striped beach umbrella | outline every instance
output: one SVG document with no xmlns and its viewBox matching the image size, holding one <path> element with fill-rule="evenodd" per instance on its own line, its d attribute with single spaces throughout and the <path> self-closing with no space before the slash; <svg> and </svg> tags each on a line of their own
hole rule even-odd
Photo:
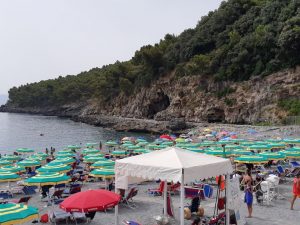
<svg viewBox="0 0 300 225">
<path fill-rule="evenodd" d="M 206 154 L 211 155 L 222 157 L 229 157 L 233 155 L 231 151 L 215 150 L 208 150 L 210 151 L 205 151 Z"/>
<path fill-rule="evenodd" d="M 0 162 L 0 166 L 11 165 L 12 163 L 10 161 L 1 159 Z"/>
<path fill-rule="evenodd" d="M 38 209 L 27 205 L 10 203 L 5 203 L 7 204 L 0 204 L 0 224 L 2 225 L 6 225 L 23 224 L 29 221 L 33 220 L 38 219 Z"/>
<path fill-rule="evenodd" d="M 16 152 L 21 153 L 32 153 L 35 151 L 33 149 L 27 148 L 18 148 L 16 151 Z"/>
<path fill-rule="evenodd" d="M 264 164 L 268 162 L 268 161 L 265 157 L 257 155 L 245 155 L 238 157 L 233 161 L 237 163 L 250 164 Z"/>
<path fill-rule="evenodd" d="M 138 149 L 133 150 L 133 153 L 138 154 L 142 154 L 152 152 L 149 150 L 140 148 Z"/>
<path fill-rule="evenodd" d="M 27 159 L 23 160 L 17 163 L 17 165 L 25 167 L 39 166 L 42 164 L 38 161 L 36 160 L 32 160 Z"/>
<path fill-rule="evenodd" d="M 25 180 L 24 179 L 24 184 L 30 186 L 34 186 L 34 185 L 38 186 L 53 185 L 64 184 L 69 182 L 70 181 L 70 177 L 64 174 L 60 173 L 42 173 L 34 176 Z"/>
<path fill-rule="evenodd" d="M 91 168 L 98 168 L 113 167 L 115 164 L 115 162 L 111 160 L 100 160 L 102 161 L 98 161 L 91 165 Z"/>
<path fill-rule="evenodd" d="M 118 150 L 115 151 L 114 152 L 113 150 L 112 155 L 117 156 L 125 156 L 127 154 L 126 151 Z"/>
<path fill-rule="evenodd" d="M 75 154 L 73 153 L 59 153 L 61 154 L 57 154 L 56 157 L 57 159 L 62 158 L 71 157 L 75 157 Z"/>
<path fill-rule="evenodd" d="M 285 154 L 284 154 L 277 152 L 262 152 L 264 153 L 260 153 L 257 155 L 265 157 L 268 160 L 284 160 L 286 158 Z"/>
<path fill-rule="evenodd" d="M 81 146 L 77 145 L 68 145 L 67 148 L 72 150 L 76 150 L 81 148 Z"/>
<path fill-rule="evenodd" d="M 56 159 L 51 162 L 51 165 L 64 164 L 71 164 L 75 162 L 76 161 L 75 159 L 70 157 L 65 157 L 67 158 L 62 158 Z"/>
<path fill-rule="evenodd" d="M 80 152 L 84 155 L 92 154 L 99 153 L 100 153 L 100 150 L 92 148 L 88 148 L 83 150 Z"/>
<path fill-rule="evenodd" d="M 242 150 L 245 149 L 241 146 L 237 145 L 225 145 L 225 150 Z"/>
<path fill-rule="evenodd" d="M 232 150 L 232 154 L 235 156 L 249 155 L 253 155 L 254 154 L 250 151 L 241 149 L 234 149 L 236 150 Z"/>
<path fill-rule="evenodd" d="M 279 152 L 283 154 L 287 157 L 285 158 L 292 158 L 299 159 L 300 157 L 300 151 L 281 151 Z"/>
<path fill-rule="evenodd" d="M 268 147 L 269 145 L 271 149 L 281 148 L 285 148 L 287 146 L 283 143 L 268 143 Z"/>
<path fill-rule="evenodd" d="M 300 139 L 284 139 L 283 142 L 289 144 L 300 144 Z"/>
<path fill-rule="evenodd" d="M 71 167 L 68 165 L 63 164 L 59 165 L 50 165 L 48 164 L 38 169 L 37 170 L 38 173 L 56 173 L 54 172 L 61 173 L 65 173 L 71 170 Z"/>
<path fill-rule="evenodd" d="M 101 155 L 98 156 L 97 156 L 84 157 L 83 161 L 86 163 L 92 163 L 102 160 L 103 161 L 104 160 L 108 160 Z"/>
<path fill-rule="evenodd" d="M 22 172 L 26 171 L 24 167 L 16 165 L 17 166 L 7 165 L 9 166 L 5 166 L 1 167 L 0 171 L 1 170 L 2 171 L 12 172 L 13 173 Z"/>
<path fill-rule="evenodd" d="M 2 171 L 4 172 L 0 172 L 0 182 L 6 182 L 17 181 L 21 179 L 21 177 L 15 173 L 9 172 L 8 172 Z"/>
<path fill-rule="evenodd" d="M 264 151 L 269 150 L 272 148 L 268 145 L 258 145 L 254 144 L 256 145 L 252 145 L 248 147 L 249 150 L 258 151 Z"/>
<path fill-rule="evenodd" d="M 19 156 L 15 155 L 6 155 L 2 156 L 3 161 L 4 160 L 13 161 L 17 161 L 21 158 Z"/>
<path fill-rule="evenodd" d="M 186 150 L 187 150 L 198 153 L 205 153 L 205 150 L 204 149 L 192 148 L 186 148 Z"/>
<path fill-rule="evenodd" d="M 105 168 L 101 169 L 95 169 L 91 171 L 89 175 L 93 177 L 102 178 L 113 178 L 115 175 L 114 169 L 108 169 Z"/>
<path fill-rule="evenodd" d="M 118 146 L 118 143 L 114 141 L 109 141 L 105 142 L 105 145 L 109 147 L 113 147 Z"/>
<path fill-rule="evenodd" d="M 86 147 L 89 148 L 95 148 L 93 147 L 99 145 L 99 143 L 86 143 Z"/>
</svg>

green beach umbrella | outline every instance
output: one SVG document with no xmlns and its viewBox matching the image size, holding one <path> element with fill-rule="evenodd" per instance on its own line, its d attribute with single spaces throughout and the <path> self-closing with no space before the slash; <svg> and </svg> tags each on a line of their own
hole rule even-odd
<svg viewBox="0 0 300 225">
<path fill-rule="evenodd" d="M 131 146 L 133 146 L 135 145 L 131 142 L 127 143 L 124 143 L 120 146 L 122 149 L 126 149 Z"/>
<path fill-rule="evenodd" d="M 271 149 L 278 148 L 284 148 L 287 146 L 283 143 L 268 143 L 268 147 L 269 145 Z"/>
<path fill-rule="evenodd" d="M 0 172 L 0 182 L 6 182 L 17 181 L 21 179 L 21 177 L 15 173 L 10 172 L 6 172 L 2 171 L 4 172 Z"/>
<path fill-rule="evenodd" d="M 99 153 L 100 153 L 100 150 L 92 148 L 88 148 L 83 150 L 80 152 L 84 155 L 92 154 Z"/>
<path fill-rule="evenodd" d="M 241 146 L 237 145 L 225 145 L 225 150 L 236 150 L 241 149 L 239 150 L 245 149 Z"/>
<path fill-rule="evenodd" d="M 186 148 L 186 150 L 187 150 L 198 153 L 205 153 L 204 149 L 192 148 Z"/>
<path fill-rule="evenodd" d="M 298 151 L 281 151 L 279 152 L 283 154 L 287 157 L 285 158 L 295 158 L 299 159 L 300 157 L 300 152 Z"/>
<path fill-rule="evenodd" d="M 68 145 L 67 148 L 72 150 L 76 150 L 81 148 L 81 146 L 77 145 Z"/>
<path fill-rule="evenodd" d="M 101 155 L 97 156 L 86 157 L 82 160 L 87 163 L 92 163 L 102 160 L 108 160 Z"/>
<path fill-rule="evenodd" d="M 87 142 L 86 147 L 90 148 L 94 148 L 92 147 L 99 145 L 99 143 L 88 143 Z"/>
<path fill-rule="evenodd" d="M 113 178 L 115 175 L 114 169 L 107 169 L 103 168 L 105 169 L 95 169 L 90 172 L 89 175 L 93 177 L 104 178 Z"/>
<path fill-rule="evenodd" d="M 59 153 L 61 154 L 57 154 L 56 157 L 56 158 L 60 159 L 59 158 L 71 157 L 75 157 L 75 154 L 73 153 Z"/>
<path fill-rule="evenodd" d="M 17 163 L 17 165 L 25 167 L 38 166 L 39 166 L 42 164 L 38 161 L 36 160 L 32 160 L 26 159 L 24 160 L 23 160 Z"/>
<path fill-rule="evenodd" d="M 48 164 L 38 169 L 37 170 L 38 173 L 56 173 L 54 172 L 61 173 L 65 173 L 71 170 L 71 167 L 68 165 L 63 164 L 59 165 L 50 165 Z"/>
<path fill-rule="evenodd" d="M 224 145 L 231 144 L 232 144 L 232 141 L 228 140 L 221 140 L 215 143 L 218 145 L 223 145 L 226 144 Z"/>
<path fill-rule="evenodd" d="M 39 155 L 35 154 L 37 155 L 32 155 L 26 158 L 25 160 L 31 160 L 42 161 L 46 159 L 48 157 L 43 155 Z"/>
<path fill-rule="evenodd" d="M 125 148 L 129 150 L 139 149 L 141 147 L 136 145 L 135 145 L 131 145 L 126 147 Z"/>
<path fill-rule="evenodd" d="M 202 141 L 204 142 L 200 142 L 199 145 L 200 146 L 205 147 L 216 146 L 217 144 L 217 142 L 211 141 Z"/>
<path fill-rule="evenodd" d="M 115 165 L 115 162 L 111 160 L 101 160 L 103 161 L 98 161 L 91 165 L 91 168 L 100 168 L 107 167 L 111 167 Z"/>
<path fill-rule="evenodd" d="M 56 159 L 52 161 L 51 160 L 51 165 L 64 164 L 71 164 L 75 162 L 76 161 L 75 159 L 70 157 L 65 157 L 67 158 L 62 158 Z"/>
<path fill-rule="evenodd" d="M 235 156 L 249 155 L 253 155 L 254 154 L 250 151 L 241 149 L 234 149 L 236 150 L 232 150 L 232 154 Z"/>
<path fill-rule="evenodd" d="M 268 145 L 263 145 L 259 144 L 261 145 L 252 145 L 248 147 L 249 150 L 260 151 L 258 150 L 262 151 L 269 150 L 272 148 Z"/>
<path fill-rule="evenodd" d="M 300 144 L 300 139 L 284 139 L 283 142 L 289 144 Z"/>
<path fill-rule="evenodd" d="M 20 148 L 16 150 L 16 152 L 21 153 L 31 153 L 35 151 L 33 149 L 25 148 Z"/>
<path fill-rule="evenodd" d="M 169 146 L 173 146 L 175 144 L 173 142 L 169 141 L 165 141 L 160 144 L 167 147 Z"/>
<path fill-rule="evenodd" d="M 112 154 L 112 155 L 117 156 L 125 156 L 127 154 L 126 151 L 116 150 L 117 151 L 113 151 Z"/>
<path fill-rule="evenodd" d="M 296 151 L 294 152 L 300 151 L 300 147 L 296 146 L 294 146 L 294 147 L 286 149 L 285 151 Z"/>
<path fill-rule="evenodd" d="M 24 181 L 25 185 L 32 186 L 36 186 L 55 185 L 67 183 L 70 181 L 70 177 L 64 174 L 60 173 L 42 173 L 34 176 L 25 180 Z"/>
<path fill-rule="evenodd" d="M 109 147 L 119 146 L 118 145 L 118 143 L 114 141 L 109 141 L 105 142 L 105 145 Z"/>
<path fill-rule="evenodd" d="M 217 156 L 221 157 L 226 156 L 224 157 L 229 157 L 233 155 L 231 151 L 224 151 L 223 153 L 223 150 L 208 150 L 210 151 L 205 151 L 206 154 Z"/>
<path fill-rule="evenodd" d="M 132 151 L 134 152 L 132 153 L 139 154 L 148 153 L 152 151 L 145 149 L 136 149 Z"/>
<path fill-rule="evenodd" d="M 147 146 L 149 144 L 146 140 L 145 142 L 139 142 L 135 145 L 142 147 Z"/>
<path fill-rule="evenodd" d="M 13 173 L 22 172 L 26 171 L 24 167 L 16 165 L 17 166 L 13 166 L 9 165 L 10 166 L 5 166 L 1 167 L 0 171 L 1 170 L 2 171 L 12 172 Z"/>
<path fill-rule="evenodd" d="M 255 144 L 254 142 L 246 141 L 242 141 L 244 142 L 240 142 L 239 145 L 242 146 L 251 146 Z"/>
<path fill-rule="evenodd" d="M 0 225 L 4 225 L 25 224 L 26 222 L 38 219 L 38 209 L 27 205 L 10 203 L 5 203 L 7 204 L 0 204 Z"/>
<path fill-rule="evenodd" d="M 0 166 L 11 165 L 12 163 L 10 161 L 1 159 L 0 162 Z"/>
<path fill-rule="evenodd" d="M 233 161 L 237 163 L 252 164 L 263 164 L 268 162 L 268 161 L 265 157 L 257 155 L 245 155 L 238 157 Z"/>
<path fill-rule="evenodd" d="M 20 157 L 16 155 L 5 155 L 1 157 L 3 158 L 1 159 L 11 161 L 16 161 L 20 159 Z"/>
<path fill-rule="evenodd" d="M 277 152 L 262 152 L 264 153 L 260 153 L 257 155 L 262 156 L 269 160 L 284 160 L 286 158 L 285 154 Z"/>
</svg>

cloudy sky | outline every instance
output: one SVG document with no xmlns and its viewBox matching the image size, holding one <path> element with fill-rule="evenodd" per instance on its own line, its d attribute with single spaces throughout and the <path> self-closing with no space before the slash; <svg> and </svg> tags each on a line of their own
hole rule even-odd
<svg viewBox="0 0 300 225">
<path fill-rule="evenodd" d="M 56 77 L 60 75 L 76 74 L 94 67 L 100 67 L 106 64 L 113 63 L 117 60 L 122 61 L 130 59 L 136 50 L 144 45 L 157 43 L 167 33 L 178 35 L 185 29 L 194 27 L 202 16 L 215 9 L 220 5 L 221 0 L 97 0 L 0 0 L 0 94 L 6 94 L 10 87 Z"/>
</svg>

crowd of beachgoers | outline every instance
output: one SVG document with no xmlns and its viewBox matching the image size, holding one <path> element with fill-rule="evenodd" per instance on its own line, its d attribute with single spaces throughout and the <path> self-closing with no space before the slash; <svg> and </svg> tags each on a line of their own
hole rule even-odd
<svg viewBox="0 0 300 225">
<path fill-rule="evenodd" d="M 265 130 L 251 128 L 242 130 L 211 127 L 195 130 L 179 135 L 163 134 L 151 141 L 141 137 L 124 137 L 119 140 L 113 140 L 91 142 L 84 145 L 70 145 L 63 149 L 56 149 L 52 147 L 40 151 L 28 148 L 15 149 L 14 154 L 2 155 L 0 161 L 1 207 L 8 206 L 7 212 L 17 205 L 29 204 L 26 213 L 19 218 L 12 213 L 11 217 L 0 219 L 0 225 L 16 216 L 15 221 L 24 224 L 39 223 L 46 214 L 52 222 L 65 223 L 78 223 L 86 221 L 92 224 L 115 224 L 114 219 L 113 207 L 108 207 L 96 213 L 73 213 L 63 209 L 61 204 L 67 199 L 76 194 L 89 190 L 105 190 L 114 192 L 115 162 L 120 159 L 161 150 L 171 147 L 176 147 L 201 154 L 206 154 L 230 159 L 233 167 L 233 176 L 238 178 L 240 182 L 240 200 L 243 204 L 241 209 L 244 216 L 253 217 L 245 220 L 250 224 L 296 224 L 300 217 L 300 205 L 297 199 L 300 195 L 295 188 L 299 178 L 299 191 L 300 189 L 300 165 L 298 161 L 300 157 L 300 137 L 298 128 L 281 131 L 282 128 Z M 134 185 L 127 190 L 117 190 L 120 196 L 119 205 L 120 221 L 133 221 L 126 224 L 150 224 L 179 224 L 179 183 L 158 181 L 145 181 Z M 219 221 L 214 224 L 222 224 L 224 220 L 223 208 L 219 202 L 221 190 L 225 188 L 222 177 L 185 184 L 185 201 L 187 206 L 185 210 L 185 224 L 204 224 L 215 219 Z M 167 185 L 170 200 L 168 213 L 170 217 L 165 222 L 163 216 L 163 185 Z M 285 219 L 274 212 L 277 208 L 285 214 L 292 216 Z M 236 219 L 233 212 L 232 225 Z"/>
</svg>

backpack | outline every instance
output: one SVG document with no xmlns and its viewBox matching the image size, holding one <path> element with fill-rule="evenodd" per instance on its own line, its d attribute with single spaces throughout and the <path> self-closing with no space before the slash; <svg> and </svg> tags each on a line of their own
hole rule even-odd
<svg viewBox="0 0 300 225">
<path fill-rule="evenodd" d="M 49 218 L 48 214 L 43 214 L 40 218 L 40 222 L 43 223 L 48 223 Z"/>
</svg>

